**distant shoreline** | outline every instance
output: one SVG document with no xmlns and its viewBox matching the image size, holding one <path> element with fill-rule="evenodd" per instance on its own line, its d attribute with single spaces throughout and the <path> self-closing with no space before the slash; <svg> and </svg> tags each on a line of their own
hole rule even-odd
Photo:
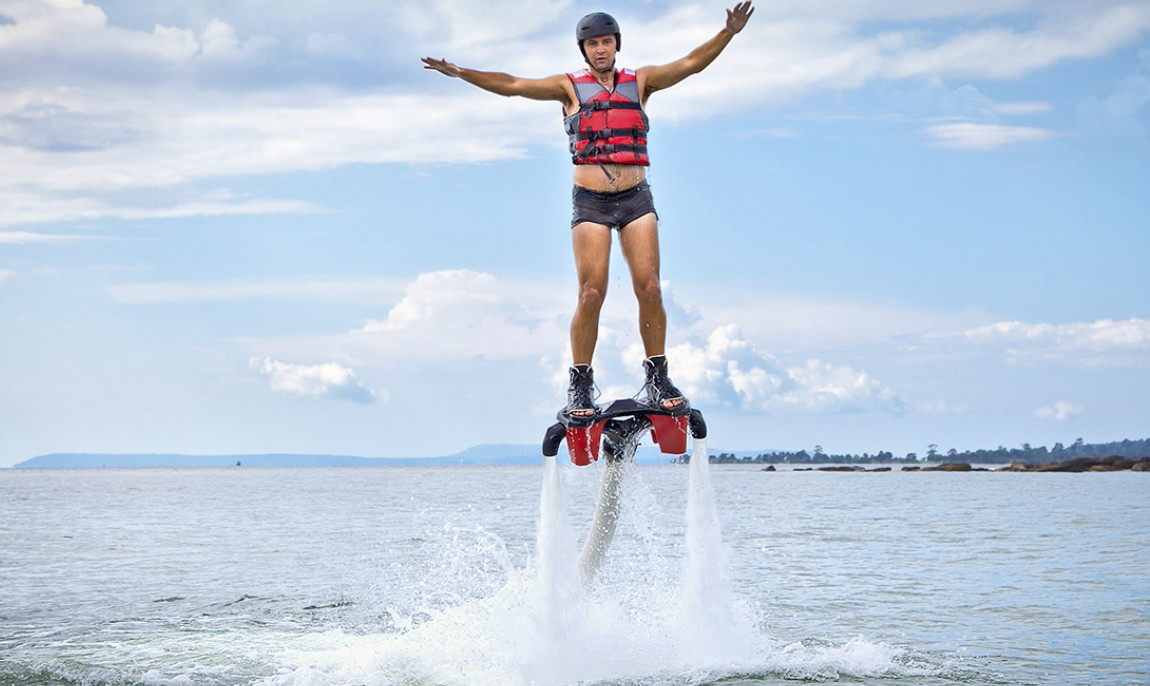
<svg viewBox="0 0 1150 686">
<path fill-rule="evenodd" d="M 535 466 L 543 464 L 543 456 L 526 452 L 531 447 L 503 446 L 478 446 L 456 455 L 418 458 L 375 458 L 333 455 L 275 454 L 216 455 L 60 453 L 38 456 L 14 465 L 11 469 L 124 469 L 277 468 L 454 466 Z M 1082 458 L 1036 463 L 1017 461 L 1004 465 L 975 465 L 961 462 L 942 462 L 869 465 L 833 463 L 828 464 L 792 463 L 768 464 L 758 471 L 878 473 L 895 471 L 918 472 L 1078 472 L 1150 471 L 1150 457 L 1128 458 L 1120 455 L 1096 458 Z M 662 456 L 652 447 L 644 458 L 636 461 L 642 465 L 687 463 L 687 457 Z M 711 454 L 708 461 L 719 466 L 760 466 L 762 462 L 726 460 Z"/>
<path fill-rule="evenodd" d="M 1150 472 L 1150 457 L 1128 458 L 1118 456 L 1099 458 L 1074 458 L 1069 460 L 1040 463 L 1015 462 L 1009 465 L 996 468 L 975 467 L 968 463 L 944 463 L 932 465 L 901 466 L 900 472 L 927 472 L 931 471 L 954 472 L 1018 472 L 1051 473 L 1057 472 L 1070 473 L 1131 471 L 1138 472 Z M 894 467 L 888 466 L 866 468 L 856 465 L 825 465 L 827 466 L 793 468 L 788 471 L 859 472 L 892 472 Z M 777 471 L 773 464 L 759 471 Z"/>
<path fill-rule="evenodd" d="M 1116 441 L 1089 445 L 1080 438 L 1066 448 L 1059 442 L 1051 449 L 1023 444 L 1020 448 L 1008 449 L 938 452 L 935 445 L 921 458 L 912 452 L 900 458 L 885 450 L 875 454 L 849 455 L 825 454 L 818 445 L 813 453 L 780 451 L 708 452 L 711 464 L 769 465 L 790 470 L 857 471 L 889 471 L 900 466 L 902 471 L 985 471 L 990 465 L 1001 471 L 1085 471 L 1098 466 L 1094 471 L 1113 470 L 1101 462 L 1094 462 L 1081 469 L 1084 460 L 1146 460 L 1150 454 L 1150 439 Z M 103 468 L 284 467 L 381 466 L 485 466 L 538 465 L 544 462 L 539 445 L 507 444 L 481 444 L 451 455 L 422 457 L 368 457 L 344 455 L 277 453 L 202 455 L 174 453 L 55 453 L 36 456 L 12 465 L 15 469 Z M 686 462 L 689 456 L 664 455 L 655 446 L 642 446 L 636 453 L 635 460 L 640 465 Z M 1124 468 L 1135 469 L 1132 463 Z"/>
</svg>

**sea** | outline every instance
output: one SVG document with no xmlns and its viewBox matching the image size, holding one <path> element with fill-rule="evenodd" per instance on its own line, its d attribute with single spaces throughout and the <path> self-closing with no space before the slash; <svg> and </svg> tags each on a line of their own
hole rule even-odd
<svg viewBox="0 0 1150 686">
<path fill-rule="evenodd" d="M 919 686 L 951 684 L 1150 684 L 1150 473 L 871 472 L 762 471 L 755 465 L 628 465 L 622 469 L 616 532 L 594 577 L 581 577 L 576 565 L 608 470 L 603 461 L 577 468 L 562 453 L 535 466 L 0 470 L 0 685 L 173 686 L 751 685 L 813 683 Z"/>
</svg>

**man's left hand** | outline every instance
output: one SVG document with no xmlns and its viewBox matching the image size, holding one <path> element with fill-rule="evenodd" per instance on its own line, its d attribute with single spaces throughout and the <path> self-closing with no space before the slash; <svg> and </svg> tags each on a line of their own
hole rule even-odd
<svg viewBox="0 0 1150 686">
<path fill-rule="evenodd" d="M 747 0 L 744 2 L 738 3 L 733 10 L 727 10 L 726 29 L 733 34 L 739 33 L 746 25 L 750 17 L 753 13 L 754 9 L 751 5 L 751 0 Z"/>
</svg>

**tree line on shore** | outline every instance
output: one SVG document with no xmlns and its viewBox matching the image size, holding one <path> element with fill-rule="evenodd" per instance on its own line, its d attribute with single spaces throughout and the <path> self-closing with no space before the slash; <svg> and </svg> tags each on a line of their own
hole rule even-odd
<svg viewBox="0 0 1150 686">
<path fill-rule="evenodd" d="M 1086 444 L 1081 437 L 1068 446 L 1064 446 L 1060 441 L 1048 450 L 1045 446 L 1033 447 L 1027 442 L 1018 448 L 999 447 L 993 450 L 958 451 L 953 448 L 941 454 L 936 444 L 931 444 L 922 456 L 914 452 L 899 457 L 888 451 L 855 455 L 825 454 L 821 445 L 816 445 L 810 454 L 805 450 L 794 452 L 779 451 L 740 457 L 728 452 L 709 456 L 711 462 L 723 464 L 746 463 L 777 464 L 907 464 L 938 463 L 1005 464 L 1020 462 L 1035 464 L 1068 460 L 1076 458 L 1096 458 L 1114 456 L 1133 458 L 1150 456 L 1150 439 L 1132 440 L 1128 439 L 1108 443 Z"/>
</svg>

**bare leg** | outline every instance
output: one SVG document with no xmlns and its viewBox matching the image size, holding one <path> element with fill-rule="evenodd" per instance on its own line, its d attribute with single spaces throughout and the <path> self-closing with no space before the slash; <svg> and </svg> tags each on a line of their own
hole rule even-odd
<svg viewBox="0 0 1150 686">
<path fill-rule="evenodd" d="M 649 383 L 659 390 L 660 403 L 664 409 L 671 410 L 684 406 L 685 400 L 666 376 L 665 346 L 666 332 L 666 315 L 661 293 L 660 270 L 660 258 L 656 215 L 650 213 L 626 225 L 620 232 L 620 244 L 631 273 L 634 291 L 639 305 L 639 321 L 640 333 L 648 360 L 644 363 Z"/>
<path fill-rule="evenodd" d="M 584 221 L 572 228 L 573 249 L 579 285 L 578 299 L 570 330 L 573 364 L 591 364 L 597 340 L 600 313 L 607 289 L 611 243 L 611 230 L 606 226 Z"/>
<path fill-rule="evenodd" d="M 630 270 L 635 295 L 638 301 L 640 334 L 647 358 L 665 354 L 666 316 L 661 294 L 660 265 L 657 220 L 654 214 L 650 213 L 626 225 L 620 232 L 620 245 Z"/>
</svg>

